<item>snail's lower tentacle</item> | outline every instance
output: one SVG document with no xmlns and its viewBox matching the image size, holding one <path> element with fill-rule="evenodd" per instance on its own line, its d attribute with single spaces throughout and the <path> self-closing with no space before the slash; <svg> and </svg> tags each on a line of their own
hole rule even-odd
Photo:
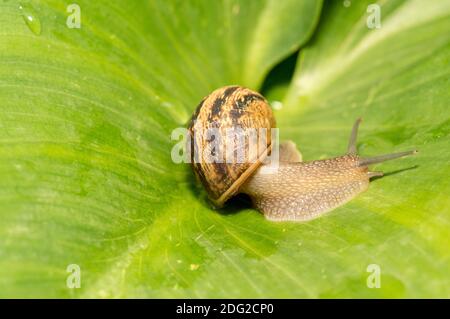
<svg viewBox="0 0 450 319">
<path fill-rule="evenodd" d="M 369 178 L 376 177 L 380 177 L 384 176 L 384 173 L 383 172 L 375 171 L 373 172 L 368 172 L 367 174 Z"/>
</svg>

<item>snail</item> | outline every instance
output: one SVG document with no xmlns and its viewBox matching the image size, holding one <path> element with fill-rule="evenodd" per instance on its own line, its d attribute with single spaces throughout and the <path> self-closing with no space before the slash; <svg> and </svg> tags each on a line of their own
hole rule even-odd
<svg viewBox="0 0 450 319">
<path fill-rule="evenodd" d="M 290 141 L 279 144 L 279 161 L 276 169 L 270 170 L 271 163 L 264 162 L 276 146 L 271 135 L 267 133 L 260 133 L 258 138 L 264 137 L 265 143 L 263 148 L 246 157 L 244 162 L 237 161 L 234 156 L 231 161 L 217 160 L 217 154 L 224 153 L 225 145 L 232 141 L 236 142 L 236 138 L 229 139 L 224 131 L 234 128 L 264 129 L 268 132 L 277 126 L 269 103 L 261 94 L 240 86 L 226 86 L 216 90 L 202 100 L 192 117 L 188 127 L 190 147 L 190 160 L 194 173 L 204 186 L 212 203 L 218 208 L 222 207 L 227 200 L 238 193 L 244 193 L 250 197 L 254 207 L 264 214 L 265 218 L 272 221 L 307 221 L 318 217 L 344 204 L 368 188 L 370 179 L 377 176 L 382 176 L 383 172 L 369 171 L 368 166 L 377 163 L 413 154 L 418 151 L 410 151 L 365 158 L 358 156 L 356 146 L 357 133 L 361 119 L 356 120 L 352 129 L 346 154 L 334 158 L 304 162 L 294 143 Z M 245 138 L 233 146 L 232 154 L 247 148 L 253 139 Z M 197 133 L 214 128 L 224 139 Z M 201 151 L 196 150 L 200 145 Z"/>
</svg>

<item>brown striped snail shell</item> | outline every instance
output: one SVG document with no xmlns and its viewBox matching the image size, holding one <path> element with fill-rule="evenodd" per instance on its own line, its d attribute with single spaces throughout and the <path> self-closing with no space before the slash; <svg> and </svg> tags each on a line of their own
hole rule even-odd
<svg viewBox="0 0 450 319">
<path fill-rule="evenodd" d="M 229 198 L 236 194 L 242 184 L 261 164 L 271 147 L 271 140 L 270 129 L 276 127 L 275 119 L 268 103 L 263 96 L 249 89 L 238 86 L 228 86 L 216 90 L 202 100 L 195 112 L 188 127 L 193 142 L 191 146 L 191 161 L 195 174 L 204 186 L 211 200 L 217 207 L 221 207 Z M 201 150 L 208 149 L 210 142 L 206 134 L 194 134 L 194 132 L 204 132 L 208 129 L 215 128 L 224 142 L 227 129 L 232 129 L 237 127 L 244 128 L 265 128 L 267 132 L 266 141 L 266 146 L 245 162 L 239 162 L 233 157 L 231 162 L 210 163 L 205 157 L 209 152 L 195 152 L 194 145 L 200 146 Z M 221 143 L 218 148 L 210 151 L 224 154 L 225 143 Z M 247 144 L 242 149 L 249 149 Z M 195 160 L 194 155 L 200 157 Z M 247 139 L 244 143 L 250 142 Z"/>
<path fill-rule="evenodd" d="M 188 128 L 190 136 L 190 157 L 193 171 L 206 190 L 210 199 L 216 207 L 221 207 L 230 198 L 238 193 L 249 194 L 254 206 L 268 219 L 274 221 L 304 221 L 313 219 L 347 202 L 368 188 L 370 177 L 382 176 L 382 172 L 369 172 L 368 165 L 416 153 L 416 151 L 396 153 L 367 158 L 359 157 L 356 150 L 356 140 L 360 119 L 356 121 L 353 127 L 346 155 L 329 159 L 304 162 L 294 143 L 289 141 L 274 146 L 271 136 L 271 129 L 276 127 L 275 119 L 269 104 L 261 94 L 240 86 L 227 86 L 216 90 L 202 100 L 193 115 Z M 230 144 L 230 139 L 227 134 L 227 129 L 237 128 L 250 129 L 256 129 L 258 133 L 257 142 L 262 137 L 264 144 L 257 147 L 257 151 L 246 153 L 245 162 L 237 160 L 233 157 L 218 161 L 217 154 L 229 154 L 225 150 L 227 145 L 233 145 L 232 153 L 249 149 L 256 140 L 247 137 Z M 263 162 L 275 147 L 279 148 L 279 164 L 276 170 L 262 171 L 270 165 Z M 213 137 L 203 132 L 214 129 L 217 134 Z"/>
</svg>

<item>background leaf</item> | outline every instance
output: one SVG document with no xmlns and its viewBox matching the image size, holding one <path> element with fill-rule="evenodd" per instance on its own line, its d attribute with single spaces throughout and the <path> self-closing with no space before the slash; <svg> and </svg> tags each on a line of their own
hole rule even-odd
<svg viewBox="0 0 450 319">
<path fill-rule="evenodd" d="M 328 216 L 308 224 L 336 237 L 332 241 L 329 236 L 315 239 L 314 248 L 315 259 L 320 261 L 331 286 L 327 289 L 320 287 L 317 296 L 331 297 L 449 297 L 449 226 L 450 222 L 449 199 L 449 116 L 449 102 L 450 4 L 442 1 L 377 1 L 381 8 L 381 29 L 369 29 L 366 24 L 368 6 L 373 1 L 352 1 L 348 8 L 337 1 L 325 7 L 319 28 L 309 46 L 300 54 L 297 69 L 277 119 L 285 138 L 291 138 L 299 144 L 306 160 L 339 155 L 345 150 L 348 136 L 353 121 L 361 115 L 364 119 L 360 130 L 359 151 L 366 156 L 418 148 L 418 156 L 374 166 L 374 170 L 381 170 L 392 175 L 374 181 L 368 191 Z M 364 269 L 370 263 L 379 264 L 382 272 L 382 289 L 368 289 L 361 286 Z M 307 272 L 312 266 L 305 264 L 302 271 Z M 334 259 L 332 252 L 339 254 Z M 325 255 L 320 258 L 316 254 Z"/>
<path fill-rule="evenodd" d="M 170 158 L 171 143 L 170 134 L 174 128 L 185 124 L 196 104 L 215 87 L 236 83 L 258 88 L 264 76 L 275 63 L 297 49 L 313 33 L 321 8 L 320 1 L 258 1 L 78 1 L 81 11 L 81 29 L 69 29 L 66 25 L 68 3 L 56 1 L 4 1 L 0 3 L 0 202 L 0 296 L 39 297 L 100 297 L 225 295 L 226 290 L 214 286 L 222 282 L 202 282 L 203 273 L 212 276 L 216 270 L 208 268 L 207 263 L 221 262 L 216 258 L 220 246 L 206 246 L 200 242 L 203 231 L 195 222 L 197 214 L 211 214 L 192 191 L 192 176 L 187 165 L 175 165 Z M 71 290 L 66 287 L 66 266 L 77 263 L 82 269 L 82 290 Z M 234 277 L 235 289 L 228 294 L 242 295 L 250 291 L 246 288 L 240 289 Z M 201 292 L 202 284 L 211 285 L 210 291 Z M 201 217 L 208 228 L 212 219 Z"/>
<path fill-rule="evenodd" d="M 417 167 L 373 182 L 369 190 L 350 203 L 317 220 L 302 224 L 268 222 L 240 198 L 220 212 L 210 210 L 203 191 L 195 182 L 188 166 L 172 164 L 170 132 L 176 127 L 183 126 L 200 99 L 216 87 L 236 83 L 258 89 L 271 67 L 303 45 L 315 28 L 321 8 L 321 1 L 223 1 L 78 1 L 82 15 L 82 29 L 66 28 L 66 4 L 59 1 L 23 1 L 21 11 L 15 1 L 0 2 L 0 281 L 0 296 L 46 297 L 448 297 L 449 276 L 448 141 L 449 7 L 442 1 L 382 1 L 382 29 L 370 30 L 365 25 L 367 1 L 354 1 L 346 8 L 341 1 L 327 3 L 312 41 L 302 53 L 293 80 L 276 115 L 282 136 L 296 141 L 306 159 L 340 155 L 344 150 L 351 124 L 357 116 L 364 116 L 359 145 L 363 156 L 418 147 L 420 156 L 379 165 L 379 169 L 387 172 Z M 82 289 L 72 290 L 66 288 L 66 266 L 77 263 L 82 269 Z M 366 266 L 374 262 L 382 267 L 382 289 L 368 289 Z M 26 25 L 23 14 L 39 19 L 41 31 Z M 283 90 L 266 90 L 270 99 L 280 99 Z"/>
</svg>

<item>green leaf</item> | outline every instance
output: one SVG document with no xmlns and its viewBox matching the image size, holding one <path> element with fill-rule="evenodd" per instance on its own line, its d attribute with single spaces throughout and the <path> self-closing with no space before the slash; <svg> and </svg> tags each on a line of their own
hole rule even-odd
<svg viewBox="0 0 450 319">
<path fill-rule="evenodd" d="M 323 8 L 317 30 L 300 55 L 297 69 L 281 108 L 275 112 L 282 137 L 297 142 L 306 160 L 343 154 L 354 118 L 363 116 L 358 149 L 365 156 L 418 148 L 418 156 L 373 166 L 379 171 L 398 172 L 372 182 L 368 191 L 325 216 L 307 223 L 271 223 L 239 198 L 222 211 L 211 210 L 202 190 L 195 182 L 188 166 L 171 162 L 171 130 L 184 125 L 200 99 L 218 86 L 240 84 L 259 89 L 271 68 L 306 43 L 315 28 L 321 8 L 321 1 L 181 1 L 77 1 L 81 9 L 81 29 L 67 28 L 67 4 L 54 0 L 21 2 L 9 0 L 0 3 L 0 297 L 420 297 L 449 297 L 449 223 L 449 96 L 450 8 L 446 1 L 381 1 L 381 28 L 372 30 L 366 27 L 368 1 L 329 1 Z M 66 284 L 68 264 L 81 266 L 81 289 L 69 289 Z M 381 270 L 381 289 L 369 289 L 366 284 L 369 264 L 378 264 Z M 279 99 L 282 89 L 270 94 L 268 99 Z"/>
<path fill-rule="evenodd" d="M 373 181 L 368 191 L 326 217 L 296 228 L 297 235 L 303 237 L 309 226 L 316 230 L 315 238 L 307 239 L 309 261 L 301 262 L 298 270 L 301 280 L 310 284 L 315 297 L 449 297 L 450 241 L 449 231 L 450 219 L 449 147 L 450 117 L 449 101 L 450 55 L 450 3 L 445 1 L 378 1 L 381 8 L 381 29 L 368 29 L 366 22 L 368 17 L 367 8 L 372 1 L 352 1 L 348 8 L 337 1 L 325 7 L 318 30 L 307 48 L 300 53 L 297 69 L 277 119 L 284 138 L 290 138 L 297 142 L 306 160 L 335 156 L 344 153 L 352 122 L 361 115 L 363 119 L 359 136 L 359 151 L 364 156 L 368 156 L 418 148 L 418 156 L 374 166 L 373 169 L 386 172 L 389 176 Z M 381 267 L 381 289 L 367 289 L 364 285 L 366 265 L 374 263 Z M 311 273 L 318 273 L 318 268 L 323 270 L 324 278 L 316 285 L 308 279 Z"/>
<path fill-rule="evenodd" d="M 321 1 L 188 1 L 76 1 L 81 10 L 81 29 L 70 28 L 65 24 L 74 12 L 63 2 L 55 0 L 40 1 L 1 1 L 0 7 L 0 297 L 189 297 L 290 295 L 281 282 L 275 291 L 270 263 L 265 258 L 277 252 L 276 238 L 283 236 L 279 226 L 268 223 L 255 211 L 248 210 L 242 214 L 223 216 L 209 209 L 202 193 L 193 186 L 193 177 L 187 165 L 176 165 L 171 160 L 171 131 L 186 122 L 198 102 L 214 88 L 233 83 L 258 88 L 271 67 L 296 50 L 311 36 L 320 14 Z M 69 289 L 66 282 L 70 274 L 66 270 L 73 263 L 81 268 L 81 289 Z M 246 232 L 251 223 L 254 232 Z"/>
</svg>

